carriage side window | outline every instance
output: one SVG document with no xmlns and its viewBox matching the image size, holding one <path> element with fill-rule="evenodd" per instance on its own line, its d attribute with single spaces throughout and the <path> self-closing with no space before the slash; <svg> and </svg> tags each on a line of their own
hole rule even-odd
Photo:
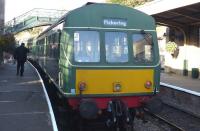
<svg viewBox="0 0 200 131">
<path fill-rule="evenodd" d="M 74 57 L 76 62 L 99 62 L 100 60 L 100 46 L 99 33 L 95 31 L 76 31 L 74 34 Z"/>
<path fill-rule="evenodd" d="M 127 34 L 122 32 L 106 32 L 105 35 L 105 40 L 106 56 L 106 61 L 109 62 L 119 62 L 121 63 L 128 62 L 128 47 L 127 38 Z"/>
<path fill-rule="evenodd" d="M 133 34 L 132 38 L 133 40 L 133 51 L 134 61 L 137 62 L 152 62 L 153 60 L 153 50 L 152 39 L 152 35 L 150 34 Z"/>
</svg>

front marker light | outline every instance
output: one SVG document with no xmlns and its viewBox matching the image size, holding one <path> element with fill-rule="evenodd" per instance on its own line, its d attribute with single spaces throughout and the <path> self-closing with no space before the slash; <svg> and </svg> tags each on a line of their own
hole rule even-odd
<svg viewBox="0 0 200 131">
<path fill-rule="evenodd" d="M 152 86 L 152 82 L 150 81 L 146 81 L 145 86 L 145 88 L 150 89 Z"/>
</svg>

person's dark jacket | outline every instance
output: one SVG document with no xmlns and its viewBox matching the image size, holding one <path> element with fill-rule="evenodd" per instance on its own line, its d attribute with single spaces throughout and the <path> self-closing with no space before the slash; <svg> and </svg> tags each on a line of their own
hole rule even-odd
<svg viewBox="0 0 200 131">
<path fill-rule="evenodd" d="M 20 47 L 17 47 L 14 53 L 14 59 L 18 60 L 16 61 L 26 62 L 27 58 L 27 54 L 29 51 L 29 49 L 23 46 L 18 46 Z"/>
</svg>

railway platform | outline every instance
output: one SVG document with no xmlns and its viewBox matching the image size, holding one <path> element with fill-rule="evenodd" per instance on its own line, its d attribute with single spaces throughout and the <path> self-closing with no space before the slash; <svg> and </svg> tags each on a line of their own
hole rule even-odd
<svg viewBox="0 0 200 131">
<path fill-rule="evenodd" d="M 0 65 L 0 131 L 57 131 L 54 129 L 58 128 L 55 125 L 54 116 L 52 116 L 52 109 L 50 105 L 42 81 L 38 75 L 35 69 L 28 63 L 25 64 L 25 70 L 24 75 L 23 77 L 17 76 L 16 75 L 16 65 L 15 65 L 11 63 L 5 63 L 7 64 Z"/>
<path fill-rule="evenodd" d="M 185 91 L 197 94 L 200 96 L 200 78 L 198 79 L 194 79 L 190 77 L 186 76 L 182 76 L 170 73 L 161 73 L 161 85 L 163 84 L 172 85 L 170 86 L 178 89 L 182 88 L 182 90 L 186 90 Z"/>
</svg>

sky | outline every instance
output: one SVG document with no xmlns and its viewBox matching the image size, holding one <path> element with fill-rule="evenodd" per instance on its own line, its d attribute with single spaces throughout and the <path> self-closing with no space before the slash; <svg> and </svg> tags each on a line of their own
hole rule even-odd
<svg viewBox="0 0 200 131">
<path fill-rule="evenodd" d="M 34 9 L 32 8 L 37 8 L 54 9 L 58 9 L 63 10 L 61 9 L 67 10 L 71 10 L 73 9 L 81 6 L 88 2 L 105 2 L 105 0 L 71 0 L 5 0 L 5 22 L 12 20 L 15 17 L 22 15 L 24 13 L 29 12 L 27 11 Z"/>
</svg>

